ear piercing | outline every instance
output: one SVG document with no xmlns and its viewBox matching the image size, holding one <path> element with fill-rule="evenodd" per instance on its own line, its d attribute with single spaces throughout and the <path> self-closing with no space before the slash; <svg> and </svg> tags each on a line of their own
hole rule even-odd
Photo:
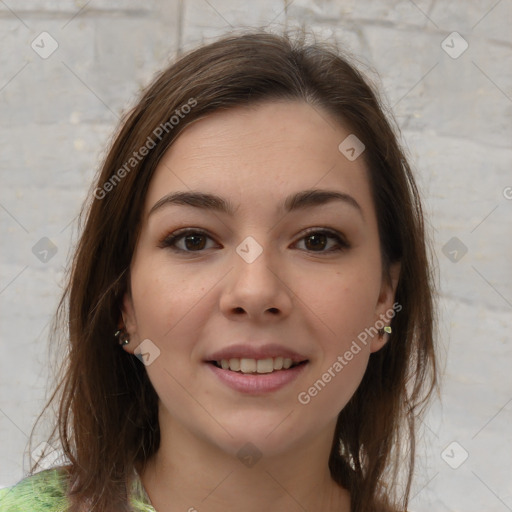
<svg viewBox="0 0 512 512">
<path fill-rule="evenodd" d="M 123 325 L 123 327 L 119 328 L 114 334 L 115 337 L 118 338 L 119 345 L 124 346 L 130 343 L 130 337 L 126 330 Z"/>
<path fill-rule="evenodd" d="M 391 326 L 386 326 L 378 330 L 379 337 L 383 337 L 385 333 L 390 334 L 392 333 L 392 329 Z"/>
</svg>

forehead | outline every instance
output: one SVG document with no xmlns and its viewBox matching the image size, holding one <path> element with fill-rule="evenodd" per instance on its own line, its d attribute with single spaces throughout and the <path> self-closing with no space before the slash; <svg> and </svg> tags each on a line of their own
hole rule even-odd
<svg viewBox="0 0 512 512">
<path fill-rule="evenodd" d="M 145 208 L 146 214 L 152 205 L 171 190 L 198 190 L 229 196 L 235 200 L 271 203 L 280 201 L 284 195 L 304 189 L 319 188 L 333 188 L 357 196 L 359 202 L 366 204 L 366 208 L 372 209 L 366 167 L 362 157 L 350 162 L 339 150 L 337 146 L 351 133 L 349 127 L 343 125 L 324 110 L 300 101 L 274 101 L 212 113 L 189 124 L 163 156 L 156 170 L 149 188 Z"/>
</svg>

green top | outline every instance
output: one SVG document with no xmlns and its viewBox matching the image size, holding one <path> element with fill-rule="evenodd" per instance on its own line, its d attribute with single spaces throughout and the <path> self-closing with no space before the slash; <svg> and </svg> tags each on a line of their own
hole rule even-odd
<svg viewBox="0 0 512 512">
<path fill-rule="evenodd" d="M 66 512 L 68 507 L 68 500 L 66 496 L 67 482 L 67 474 L 61 467 L 45 470 L 23 479 L 14 486 L 0 489 L 0 512 Z M 156 512 L 152 506 L 148 496 L 137 473 L 135 473 L 130 500 L 133 512 Z"/>
<path fill-rule="evenodd" d="M 66 495 L 67 485 L 67 474 L 63 467 L 57 467 L 39 472 L 23 479 L 12 487 L 0 489 L 0 512 L 67 512 L 68 504 L 68 499 Z M 156 512 L 143 486 L 138 474 L 134 469 L 134 475 L 130 497 L 131 512 Z M 379 508 L 379 512 L 391 512 L 391 508 Z"/>
</svg>

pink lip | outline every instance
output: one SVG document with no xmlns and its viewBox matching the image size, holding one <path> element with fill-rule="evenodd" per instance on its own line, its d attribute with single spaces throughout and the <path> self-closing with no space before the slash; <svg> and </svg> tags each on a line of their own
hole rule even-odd
<svg viewBox="0 0 512 512">
<path fill-rule="evenodd" d="M 205 358 L 206 361 L 220 361 L 224 359 L 228 360 L 234 358 L 262 359 L 279 357 L 290 358 L 295 363 L 306 361 L 308 358 L 292 350 L 277 344 L 268 344 L 260 346 L 257 346 L 253 344 L 238 344 L 220 350 L 210 355 Z"/>
<path fill-rule="evenodd" d="M 244 393 L 254 395 L 262 394 L 279 390 L 297 378 L 307 365 L 307 363 L 296 366 L 286 370 L 281 370 L 266 374 L 245 374 L 220 368 L 210 363 L 206 364 L 222 382 L 234 390 Z"/>
</svg>

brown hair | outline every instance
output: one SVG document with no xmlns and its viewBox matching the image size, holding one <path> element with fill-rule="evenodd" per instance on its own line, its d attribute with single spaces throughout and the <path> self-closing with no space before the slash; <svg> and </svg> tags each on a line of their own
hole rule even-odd
<svg viewBox="0 0 512 512">
<path fill-rule="evenodd" d="M 58 417 L 51 438 L 58 432 L 62 448 L 70 463 L 70 511 L 78 511 L 84 503 L 93 504 L 100 512 L 128 510 L 128 484 L 135 468 L 141 466 L 158 450 L 160 437 L 156 394 L 140 361 L 120 348 L 113 334 L 119 322 L 121 298 L 129 285 L 129 268 L 140 228 L 141 214 L 150 179 L 164 153 L 189 123 L 216 110 L 276 99 L 302 100 L 328 112 L 351 130 L 367 146 L 364 153 L 377 215 L 385 272 L 393 261 L 401 261 L 401 272 L 395 299 L 403 309 L 393 320 L 393 332 L 384 348 L 372 354 L 364 378 L 353 397 L 339 415 L 329 462 L 332 478 L 351 492 L 352 512 L 382 509 L 403 510 L 407 507 L 415 457 L 415 433 L 419 417 L 436 384 L 433 288 L 419 196 L 409 165 L 373 89 L 337 48 L 324 44 L 306 43 L 304 37 L 279 36 L 259 31 L 226 37 L 188 53 L 158 75 L 142 94 L 141 100 L 125 117 L 102 166 L 90 200 L 84 205 L 85 223 L 73 259 L 66 288 L 55 317 L 54 332 L 65 322 L 68 354 L 63 375 L 48 404 L 59 402 Z M 406 480 L 401 492 L 394 492 L 402 470 Z M 153 147 L 143 155 L 133 156 L 151 140 Z M 170 119 L 179 116 L 177 124 Z"/>
</svg>

